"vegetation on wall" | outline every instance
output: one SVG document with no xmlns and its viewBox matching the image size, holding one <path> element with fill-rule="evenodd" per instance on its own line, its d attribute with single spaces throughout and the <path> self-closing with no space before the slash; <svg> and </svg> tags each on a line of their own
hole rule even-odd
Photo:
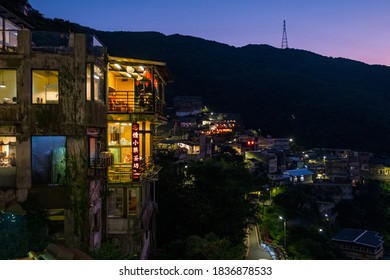
<svg viewBox="0 0 390 280">
<path fill-rule="evenodd" d="M 89 188 L 85 174 L 87 169 L 87 160 L 84 155 L 86 154 L 85 149 L 82 145 L 83 141 L 80 143 L 76 143 L 68 144 L 68 152 L 67 183 L 71 206 L 71 210 L 72 232 L 71 236 L 75 237 L 74 244 L 76 247 L 80 247 L 88 252 L 89 240 Z"/>
</svg>

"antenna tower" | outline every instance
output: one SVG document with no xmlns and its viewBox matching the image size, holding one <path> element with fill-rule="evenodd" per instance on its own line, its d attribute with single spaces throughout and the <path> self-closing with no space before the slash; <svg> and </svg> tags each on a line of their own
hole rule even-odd
<svg viewBox="0 0 390 280">
<path fill-rule="evenodd" d="M 282 43 L 281 48 L 283 49 L 287 49 L 288 47 L 288 41 L 287 39 L 286 24 L 284 19 L 283 24 L 283 30 Z"/>
</svg>

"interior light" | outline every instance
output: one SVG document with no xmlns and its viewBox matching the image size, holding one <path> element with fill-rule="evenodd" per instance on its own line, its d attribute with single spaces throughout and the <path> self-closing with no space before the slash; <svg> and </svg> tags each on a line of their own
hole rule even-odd
<svg viewBox="0 0 390 280">
<path fill-rule="evenodd" d="M 133 76 L 129 73 L 127 72 L 124 74 L 128 77 L 132 77 Z"/>
<path fill-rule="evenodd" d="M 94 78 L 96 79 L 100 79 L 99 76 L 98 77 L 95 73 Z"/>
<path fill-rule="evenodd" d="M 141 71 L 144 71 L 145 70 L 143 66 L 141 66 L 139 67 Z"/>
<path fill-rule="evenodd" d="M 121 66 L 119 64 L 115 63 L 114 66 L 115 68 L 120 69 L 121 69 Z"/>
</svg>

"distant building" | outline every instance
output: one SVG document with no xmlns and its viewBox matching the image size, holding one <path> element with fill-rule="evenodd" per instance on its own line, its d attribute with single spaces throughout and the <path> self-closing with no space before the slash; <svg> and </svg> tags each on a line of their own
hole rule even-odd
<svg viewBox="0 0 390 280">
<path fill-rule="evenodd" d="M 371 158 L 368 165 L 366 170 L 363 170 L 363 177 L 366 179 L 370 179 L 389 182 L 390 180 L 390 159 L 386 158 Z"/>
<path fill-rule="evenodd" d="M 273 138 L 270 136 L 266 136 L 268 137 L 261 137 L 258 142 L 259 148 L 262 149 L 284 150 L 286 151 L 290 149 L 290 145 L 291 141 L 289 138 Z"/>
<path fill-rule="evenodd" d="M 343 230 L 338 234 L 333 237 L 332 240 L 344 253 L 348 259 L 365 260 L 374 260 L 383 259 L 384 252 L 383 249 L 383 238 L 378 232 L 369 230 L 359 229 L 348 229 Z"/>
<path fill-rule="evenodd" d="M 307 169 L 294 169 L 292 170 L 286 170 L 284 173 L 285 177 L 288 178 L 289 182 L 295 184 L 309 184 L 313 183 L 313 177 L 314 173 L 311 171 Z"/>
</svg>

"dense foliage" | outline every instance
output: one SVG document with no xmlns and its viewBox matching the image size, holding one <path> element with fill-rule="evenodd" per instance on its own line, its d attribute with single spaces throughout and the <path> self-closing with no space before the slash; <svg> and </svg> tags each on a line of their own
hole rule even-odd
<svg viewBox="0 0 390 280">
<path fill-rule="evenodd" d="M 158 248 L 162 249 L 166 257 L 177 259 L 206 258 L 217 259 L 241 259 L 245 250 L 244 241 L 247 226 L 256 223 L 258 207 L 247 194 L 251 191 L 253 186 L 251 177 L 244 165 L 243 161 L 228 162 L 223 159 L 211 159 L 185 164 L 175 163 L 170 156 L 160 154 L 158 163 L 162 168 L 156 190 L 156 199 L 159 203 L 158 222 Z M 214 250 L 213 254 L 206 253 Z"/>
<path fill-rule="evenodd" d="M 48 234 L 48 222 L 45 211 L 39 207 L 33 197 L 29 197 L 27 201 L 22 204 L 23 209 L 26 211 L 26 215 L 14 214 L 0 211 L 0 238 L 1 242 L 0 249 L 0 259 L 14 259 L 27 257 L 28 251 L 42 252 L 43 250 L 51 240 Z"/>
<path fill-rule="evenodd" d="M 354 190 L 354 198 L 351 200 L 343 200 L 338 203 L 332 213 L 337 213 L 336 223 L 332 224 L 320 217 L 316 203 L 322 195 L 320 190 L 314 186 L 310 185 L 298 185 L 281 188 L 278 194 L 273 197 L 273 204 L 265 208 L 262 215 L 260 226 L 264 240 L 282 245 L 283 237 L 282 224 L 278 216 L 282 216 L 287 219 L 287 251 L 289 258 L 296 259 L 345 259 L 345 256 L 336 248 L 332 245 L 331 238 L 343 228 L 351 228 L 373 230 L 379 232 L 384 238 L 384 245 L 385 255 L 390 249 L 390 183 L 375 181 L 368 181 L 363 185 L 356 186 Z"/>
</svg>

